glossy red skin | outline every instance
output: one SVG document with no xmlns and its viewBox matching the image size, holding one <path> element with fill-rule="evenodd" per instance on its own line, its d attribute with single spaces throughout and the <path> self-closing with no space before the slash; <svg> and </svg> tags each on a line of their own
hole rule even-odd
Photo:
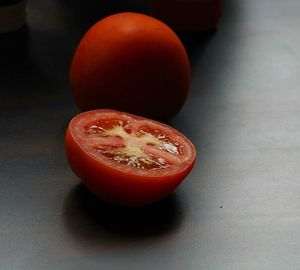
<svg viewBox="0 0 300 270">
<path fill-rule="evenodd" d="M 168 26 L 154 18 L 142 14 L 132 13 L 120 13 L 104 18 L 89 29 L 82 39 L 74 55 L 71 67 L 70 77 L 72 92 L 78 107 L 83 111 L 105 108 L 110 108 L 148 117 L 152 119 L 167 120 L 176 115 L 182 108 L 187 97 L 191 79 L 191 71 L 188 57 L 184 47 L 178 37 Z"/>
<path fill-rule="evenodd" d="M 66 136 L 66 148 L 67 158 L 70 165 L 75 174 L 79 177 L 89 190 L 103 200 L 110 203 L 131 206 L 143 206 L 160 200 L 175 190 L 177 186 L 181 183 L 193 168 L 195 161 L 196 152 L 195 149 L 191 158 L 191 163 L 182 171 L 163 176 L 155 175 L 142 176 L 126 173 L 107 166 L 96 160 L 86 153 L 75 140 L 71 130 L 70 123 L 67 129 Z M 174 130 L 177 134 L 180 132 Z"/>
</svg>

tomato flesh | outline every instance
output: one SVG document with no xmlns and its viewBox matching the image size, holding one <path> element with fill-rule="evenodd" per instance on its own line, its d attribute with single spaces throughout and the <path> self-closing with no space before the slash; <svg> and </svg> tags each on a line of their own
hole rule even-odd
<svg viewBox="0 0 300 270">
<path fill-rule="evenodd" d="M 182 148 L 180 144 L 171 139 L 171 137 L 166 135 L 161 131 L 157 130 L 153 130 L 146 127 L 141 127 L 137 129 L 132 126 L 129 121 L 124 121 L 116 119 L 97 120 L 96 122 L 89 123 L 85 128 L 86 132 L 85 131 L 87 141 L 92 143 L 91 147 L 95 148 L 98 153 L 115 162 L 141 169 L 151 170 L 152 169 L 162 169 L 180 163 L 180 158 L 177 159 L 169 155 L 182 155 Z"/>
<path fill-rule="evenodd" d="M 66 136 L 67 154 L 69 162 L 74 171 L 93 192 L 106 201 L 131 205 L 143 205 L 161 199 L 176 188 L 192 168 L 195 158 L 195 150 L 191 142 L 176 130 L 164 124 L 136 116 L 111 110 L 97 110 L 79 114 L 70 122 Z M 136 188 L 145 193 L 144 198 L 132 190 Z M 110 194 L 103 193 L 104 190 L 109 190 Z M 152 191 L 154 186 L 156 191 Z"/>
</svg>

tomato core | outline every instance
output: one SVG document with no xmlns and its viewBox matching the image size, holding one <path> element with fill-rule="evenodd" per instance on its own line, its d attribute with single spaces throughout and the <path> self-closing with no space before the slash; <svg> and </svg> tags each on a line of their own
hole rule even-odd
<svg viewBox="0 0 300 270">
<path fill-rule="evenodd" d="M 176 158 L 176 155 L 182 155 L 182 146 L 177 142 L 162 132 L 156 129 L 150 129 L 147 127 L 135 127 L 128 122 L 116 119 L 108 119 L 106 120 L 97 120 L 87 124 L 85 127 L 85 134 L 87 143 L 94 151 L 108 159 L 117 163 L 126 165 L 145 170 L 150 170 L 163 169 L 180 163 L 180 158 Z"/>
</svg>

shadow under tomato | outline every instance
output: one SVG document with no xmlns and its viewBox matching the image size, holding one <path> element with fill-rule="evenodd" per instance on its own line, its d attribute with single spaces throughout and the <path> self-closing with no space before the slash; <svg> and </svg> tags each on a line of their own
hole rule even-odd
<svg viewBox="0 0 300 270">
<path fill-rule="evenodd" d="M 66 225 L 69 230 L 82 240 L 83 237 L 87 241 L 94 242 L 98 240 L 102 242 L 108 235 L 110 239 L 124 237 L 135 238 L 139 237 L 143 238 L 149 236 L 169 233 L 179 225 L 182 219 L 182 212 L 175 194 L 173 194 L 161 201 L 151 205 L 137 208 L 129 207 L 107 204 L 99 199 L 85 188 L 84 184 L 80 184 L 73 189 L 69 194 L 66 199 L 64 207 L 64 216 Z"/>
</svg>

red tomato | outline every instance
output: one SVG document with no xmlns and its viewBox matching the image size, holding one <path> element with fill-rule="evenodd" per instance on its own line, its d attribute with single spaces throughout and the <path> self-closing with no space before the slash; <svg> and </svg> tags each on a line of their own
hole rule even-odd
<svg viewBox="0 0 300 270">
<path fill-rule="evenodd" d="M 99 109 L 82 113 L 74 117 L 67 128 L 66 137 L 66 150 L 69 163 L 74 172 L 91 191 L 107 202 L 135 206 L 148 204 L 160 200 L 169 194 L 181 183 L 191 170 L 195 161 L 196 152 L 192 143 L 183 135 L 171 127 L 153 120 L 148 119 L 130 114 L 112 110 Z"/>
<path fill-rule="evenodd" d="M 72 92 L 78 106 L 82 111 L 105 108 L 110 108 L 145 116 L 154 119 L 165 120 L 169 119 L 179 112 L 185 102 L 188 92 L 191 78 L 189 61 L 184 47 L 174 32 L 165 24 L 158 20 L 146 15 L 134 13 L 121 13 L 105 17 L 89 29 L 82 39 L 74 55 L 71 67 L 70 77 Z"/>
</svg>

